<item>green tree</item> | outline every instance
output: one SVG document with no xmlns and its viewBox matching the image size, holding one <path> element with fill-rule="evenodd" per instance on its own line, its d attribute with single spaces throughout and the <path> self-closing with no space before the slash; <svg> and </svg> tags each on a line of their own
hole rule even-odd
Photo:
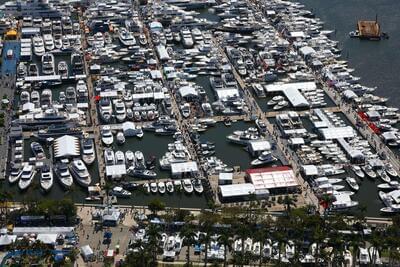
<svg viewBox="0 0 400 267">
<path fill-rule="evenodd" d="M 183 239 L 183 244 L 187 247 L 186 256 L 186 262 L 185 266 L 190 266 L 190 249 L 191 247 L 195 242 L 196 233 L 195 235 L 195 229 L 194 225 L 190 223 L 186 223 L 182 228 L 180 234 Z"/>
<path fill-rule="evenodd" d="M 154 199 L 150 201 L 148 205 L 148 209 L 152 212 L 153 215 L 157 215 L 158 212 L 164 210 L 165 208 L 165 203 L 163 202 L 159 199 Z"/>
<path fill-rule="evenodd" d="M 148 239 L 147 247 L 148 247 L 150 255 L 151 255 L 153 264 L 156 264 L 157 260 L 157 256 L 159 245 L 159 241 L 161 238 L 159 226 L 155 224 L 150 224 L 147 231 Z"/>
<path fill-rule="evenodd" d="M 229 249 L 230 251 L 232 247 L 232 243 L 231 234 L 229 230 L 230 229 L 226 229 L 222 230 L 219 236 L 217 241 L 220 246 L 221 244 L 224 248 L 224 267 L 228 266 L 227 265 L 227 253 Z"/>
</svg>

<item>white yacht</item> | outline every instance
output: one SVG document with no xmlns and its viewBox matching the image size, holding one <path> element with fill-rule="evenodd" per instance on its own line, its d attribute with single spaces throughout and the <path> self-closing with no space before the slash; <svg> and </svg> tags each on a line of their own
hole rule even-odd
<svg viewBox="0 0 400 267">
<path fill-rule="evenodd" d="M 118 165 L 125 165 L 125 156 L 123 152 L 121 151 L 116 151 L 115 154 L 115 164 Z"/>
<path fill-rule="evenodd" d="M 165 183 L 161 181 L 157 184 L 158 190 L 158 191 L 160 194 L 164 194 L 166 191 Z"/>
<path fill-rule="evenodd" d="M 365 174 L 361 168 L 362 167 L 360 167 L 357 165 L 351 165 L 351 168 L 354 173 L 360 178 L 364 178 L 365 176 Z"/>
<path fill-rule="evenodd" d="M 167 181 L 165 184 L 166 188 L 166 191 L 171 194 L 172 193 L 174 192 L 174 185 L 171 181 Z"/>
<path fill-rule="evenodd" d="M 42 106 L 46 106 L 48 107 L 52 105 L 52 91 L 49 89 L 44 89 L 41 94 L 41 104 Z"/>
<path fill-rule="evenodd" d="M 126 118 L 126 110 L 124 102 L 120 100 L 118 100 L 114 102 L 115 108 L 116 118 L 119 122 L 123 122 Z"/>
<path fill-rule="evenodd" d="M 32 142 L 30 146 L 31 146 L 32 153 L 33 153 L 36 159 L 41 160 L 46 158 L 46 156 L 42 146 L 37 142 Z"/>
<path fill-rule="evenodd" d="M 400 183 L 397 181 L 391 181 L 388 183 L 384 183 L 380 184 L 377 186 L 379 189 L 388 190 L 395 190 L 400 189 Z"/>
<path fill-rule="evenodd" d="M 190 115 L 191 111 L 190 104 L 188 103 L 184 103 L 184 104 L 180 106 L 180 109 L 182 113 L 182 115 L 184 118 L 188 118 Z"/>
<path fill-rule="evenodd" d="M 385 170 L 390 176 L 394 178 L 397 177 L 398 177 L 398 173 L 397 172 L 393 167 L 391 164 L 392 163 L 386 163 L 385 166 Z"/>
<path fill-rule="evenodd" d="M 62 36 L 60 35 L 57 36 L 56 34 L 54 40 L 54 45 L 55 49 L 62 49 L 63 44 L 62 41 Z"/>
<path fill-rule="evenodd" d="M 60 61 L 57 66 L 58 74 L 63 78 L 67 78 L 69 74 L 67 62 L 66 64 L 66 61 Z"/>
<path fill-rule="evenodd" d="M 133 177 L 143 179 L 153 179 L 157 177 L 157 173 L 151 170 L 144 169 L 135 167 L 134 166 L 130 166 L 127 170 L 127 174 Z"/>
<path fill-rule="evenodd" d="M 382 262 L 378 249 L 372 246 L 367 250 L 369 250 L 370 258 L 373 264 L 374 263 L 376 265 L 382 265 Z"/>
<path fill-rule="evenodd" d="M 286 99 L 282 96 L 278 95 L 279 96 L 274 96 L 272 99 L 267 102 L 267 105 L 271 106 L 275 105 L 279 102 L 284 100 Z"/>
<path fill-rule="evenodd" d="M 42 70 L 43 74 L 48 75 L 54 75 L 55 71 L 55 67 L 54 56 L 52 53 L 44 53 L 46 54 L 42 55 Z"/>
<path fill-rule="evenodd" d="M 34 52 L 35 55 L 40 57 L 44 55 L 45 51 L 45 48 L 43 40 L 41 36 L 34 36 L 32 39 L 32 41 Z"/>
<path fill-rule="evenodd" d="M 366 265 L 370 264 L 370 258 L 368 250 L 365 248 L 359 248 L 359 250 L 358 261 L 360 265 Z"/>
<path fill-rule="evenodd" d="M 104 159 L 106 166 L 113 165 L 115 164 L 115 155 L 114 151 L 110 148 L 106 148 L 104 151 Z"/>
<path fill-rule="evenodd" d="M 58 180 L 63 188 L 68 190 L 73 184 L 73 179 L 68 167 L 69 166 L 65 163 L 61 162 L 61 163 L 56 164 L 54 170 L 56 177 L 57 175 Z"/>
<path fill-rule="evenodd" d="M 22 169 L 21 168 L 16 166 L 12 166 L 10 172 L 9 178 L 8 179 L 10 184 L 12 184 L 18 181 L 22 173 Z"/>
<path fill-rule="evenodd" d="M 45 49 L 46 51 L 50 51 L 54 50 L 55 46 L 53 36 L 50 34 L 45 34 L 44 33 L 43 38 Z"/>
<path fill-rule="evenodd" d="M 31 93 L 31 102 L 37 106 L 37 108 L 40 104 L 40 95 L 38 91 L 34 90 Z"/>
<path fill-rule="evenodd" d="M 184 179 L 182 183 L 183 188 L 185 192 L 189 194 L 193 193 L 193 191 L 194 189 L 190 179 Z"/>
<path fill-rule="evenodd" d="M 88 91 L 86 83 L 84 80 L 80 80 L 77 82 L 76 89 L 76 93 L 79 101 L 85 101 L 86 103 L 88 96 Z"/>
<path fill-rule="evenodd" d="M 183 45 L 185 48 L 189 48 L 193 47 L 194 43 L 190 30 L 186 28 L 182 28 L 180 32 Z"/>
<path fill-rule="evenodd" d="M 70 166 L 70 170 L 73 177 L 77 182 L 80 185 L 84 187 L 88 187 L 90 185 L 91 181 L 91 177 L 88 171 L 86 166 L 83 161 L 79 159 L 74 159 Z"/>
<path fill-rule="evenodd" d="M 153 182 L 151 183 L 150 184 L 150 191 L 155 194 L 155 192 L 156 194 L 158 190 L 157 183 Z"/>
<path fill-rule="evenodd" d="M 273 156 L 271 152 L 269 151 L 263 151 L 260 156 L 256 159 L 251 162 L 251 165 L 254 166 L 260 166 L 264 165 L 277 161 L 277 158 Z"/>
<path fill-rule="evenodd" d="M 85 163 L 89 165 L 93 163 L 95 159 L 95 155 L 94 144 L 93 139 L 89 138 L 86 138 L 82 140 L 82 159 Z"/>
<path fill-rule="evenodd" d="M 346 177 L 345 179 L 347 183 L 352 190 L 357 191 L 359 190 L 359 186 L 355 178 L 351 177 Z"/>
<path fill-rule="evenodd" d="M 36 173 L 34 166 L 27 164 L 23 167 L 23 168 L 18 184 L 19 188 L 22 190 L 24 190 L 28 188 L 32 182 L 34 177 Z"/>
<path fill-rule="evenodd" d="M 101 100 L 100 98 L 99 105 L 100 115 L 101 119 L 105 122 L 110 122 L 110 121 L 112 117 L 112 104 L 110 99 L 108 98 L 102 98 Z"/>
<path fill-rule="evenodd" d="M 132 193 L 122 188 L 122 187 L 117 186 L 112 189 L 111 194 L 117 197 L 124 198 L 129 198 L 132 194 Z"/>
<path fill-rule="evenodd" d="M 147 39 L 145 35 L 146 34 L 141 33 L 139 36 L 139 43 L 143 46 L 147 45 Z"/>
<path fill-rule="evenodd" d="M 232 134 L 227 136 L 227 138 L 230 142 L 235 143 L 241 145 L 247 145 L 250 141 L 259 140 L 263 138 L 259 135 L 257 128 L 250 127 L 248 130 L 242 131 L 234 131 L 234 133 Z"/>
<path fill-rule="evenodd" d="M 46 163 L 45 165 L 43 165 L 41 169 L 40 184 L 41 188 L 46 192 L 48 192 L 51 188 L 53 184 L 53 173 L 50 168 Z"/>
<path fill-rule="evenodd" d="M 274 104 L 273 110 L 280 110 L 288 106 L 289 104 L 287 101 L 283 100 L 281 101 L 279 101 L 275 106 Z"/>
<path fill-rule="evenodd" d="M 194 191 L 198 194 L 202 194 L 204 190 L 202 183 L 200 179 L 193 179 L 192 182 Z"/>
<path fill-rule="evenodd" d="M 127 30 L 126 28 L 120 28 L 119 30 L 119 34 L 118 36 L 121 43 L 125 46 L 132 46 L 136 45 L 136 41 L 132 33 Z"/>
<path fill-rule="evenodd" d="M 126 140 L 123 132 L 121 131 L 119 132 L 118 132 L 116 136 L 117 142 L 117 143 L 121 145 L 125 143 Z"/>
<path fill-rule="evenodd" d="M 125 157 L 127 164 L 127 165 L 132 166 L 133 166 L 135 161 L 135 157 L 133 152 L 129 150 L 128 149 L 125 153 Z"/>
<path fill-rule="evenodd" d="M 101 137 L 102 141 L 105 145 L 110 146 L 113 142 L 114 140 L 113 135 L 111 131 L 111 127 L 108 125 L 104 125 L 101 131 Z"/>
</svg>

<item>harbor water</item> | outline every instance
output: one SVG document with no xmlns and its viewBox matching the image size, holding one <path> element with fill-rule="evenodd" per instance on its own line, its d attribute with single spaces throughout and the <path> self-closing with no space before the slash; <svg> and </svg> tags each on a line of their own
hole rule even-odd
<svg viewBox="0 0 400 267">
<path fill-rule="evenodd" d="M 349 67 L 355 69 L 354 75 L 361 77 L 361 84 L 372 87 L 377 86 L 376 95 L 388 97 L 388 104 L 396 107 L 400 107 L 400 95 L 398 92 L 398 87 L 400 83 L 400 77 L 398 73 L 398 67 L 400 63 L 400 55 L 398 52 L 398 45 L 400 42 L 400 30 L 398 26 L 400 22 L 400 1 L 392 0 L 383 0 L 379 1 L 371 0 L 350 0 L 346 1 L 336 0 L 327 1 L 299 0 L 299 2 L 305 5 L 308 10 L 312 10 L 325 24 L 325 29 L 335 30 L 332 36 L 332 39 L 339 41 L 339 48 L 342 49 L 342 57 L 349 62 Z M 377 15 L 382 31 L 388 33 L 390 38 L 388 40 L 376 41 L 372 41 L 360 40 L 356 38 L 349 38 L 349 32 L 356 30 L 356 25 L 358 20 L 374 20 Z"/>
<path fill-rule="evenodd" d="M 398 26 L 400 22 L 400 15 L 397 10 L 400 10 L 400 2 L 395 0 L 384 0 L 380 1 L 368 0 L 356 0 L 342 1 L 338 0 L 326 1 L 301 0 L 297 1 L 305 5 L 306 9 L 310 10 L 325 23 L 324 28 L 336 31 L 330 38 L 339 41 L 339 47 L 342 51 L 342 57 L 349 62 L 349 67 L 355 69 L 354 75 L 361 77 L 360 84 L 372 87 L 377 87 L 375 94 L 381 96 L 389 98 L 387 104 L 399 108 L 400 106 L 400 95 L 398 92 L 398 87 L 400 83 L 400 77 L 398 74 L 398 66 L 400 63 L 400 56 L 397 50 L 398 45 L 400 41 L 400 30 Z M 366 208 L 366 214 L 369 216 L 382 216 L 378 209 L 382 206 L 381 201 L 378 197 L 371 198 L 371 196 L 378 196 L 378 188 L 375 186 L 381 181 L 373 181 L 369 179 L 363 179 L 361 189 L 353 198 L 363 204 L 361 206 Z M 376 15 L 380 24 L 382 31 L 388 33 L 390 38 L 386 40 L 376 41 L 368 41 L 355 38 L 349 38 L 349 32 L 354 31 L 358 20 L 375 20 Z M 399 155 L 399 149 L 392 150 Z"/>
</svg>

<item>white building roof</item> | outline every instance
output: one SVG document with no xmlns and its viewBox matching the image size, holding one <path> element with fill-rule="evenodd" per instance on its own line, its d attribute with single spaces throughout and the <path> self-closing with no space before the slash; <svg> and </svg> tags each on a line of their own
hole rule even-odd
<svg viewBox="0 0 400 267">
<path fill-rule="evenodd" d="M 187 161 L 189 162 L 172 163 L 171 166 L 171 173 L 174 174 L 189 173 L 194 172 L 198 172 L 198 166 L 196 162 L 194 161 Z"/>
<path fill-rule="evenodd" d="M 58 234 L 38 234 L 37 236 L 37 240 L 39 240 L 45 244 L 54 244 L 56 243 L 57 235 Z"/>
<path fill-rule="evenodd" d="M 309 103 L 305 97 L 304 97 L 300 91 L 300 90 L 305 91 L 315 90 L 317 88 L 315 82 L 300 82 L 296 83 L 273 84 L 272 84 L 265 86 L 266 92 L 282 92 L 286 97 L 292 105 L 294 107 L 308 107 Z"/>
<path fill-rule="evenodd" d="M 222 185 L 219 186 L 220 193 L 223 198 L 228 197 L 243 197 L 248 196 L 255 193 L 255 188 L 253 184 L 249 183 L 242 183 L 242 184 Z"/>
<path fill-rule="evenodd" d="M 219 173 L 219 180 L 222 181 L 232 181 L 233 179 L 233 173 L 226 173 L 223 172 Z"/>
<path fill-rule="evenodd" d="M 121 164 L 117 165 L 110 165 L 106 166 L 106 175 L 112 177 L 116 177 L 121 176 L 126 174 L 126 166 L 124 164 Z"/>
<path fill-rule="evenodd" d="M 271 145 L 269 141 L 265 140 L 253 140 L 255 141 L 250 141 L 248 145 L 251 151 L 264 151 L 269 150 L 271 149 Z"/>
<path fill-rule="evenodd" d="M 166 50 L 165 46 L 161 45 L 158 45 L 156 48 L 157 52 L 159 56 L 160 60 L 169 60 L 170 58 L 170 57 L 167 50 Z"/>
<path fill-rule="evenodd" d="M 328 140 L 331 139 L 348 138 L 352 138 L 356 136 L 356 132 L 354 130 L 351 126 L 347 126 L 343 127 L 339 127 L 323 128 L 319 130 L 324 138 L 324 139 Z"/>
<path fill-rule="evenodd" d="M 258 169 L 248 170 L 247 172 L 250 178 L 250 179 L 256 190 L 262 190 L 269 189 L 267 190 L 278 188 L 284 188 L 297 186 L 299 185 L 294 174 L 293 170 L 287 167 L 273 167 L 271 168 Z"/>
<path fill-rule="evenodd" d="M 217 98 L 222 100 L 226 99 L 230 97 L 239 96 L 239 92 L 237 88 L 222 88 L 224 89 L 220 89 L 216 90 Z"/>
<path fill-rule="evenodd" d="M 47 234 L 51 233 L 58 234 L 70 234 L 74 229 L 74 227 L 14 227 L 13 230 L 13 234 L 18 235 L 16 236 L 21 236 L 27 233 L 42 234 Z"/>
<path fill-rule="evenodd" d="M 317 166 L 313 165 L 302 165 L 302 169 L 305 175 L 308 176 L 314 176 L 318 175 L 319 172 Z"/>
<path fill-rule="evenodd" d="M 306 46 L 304 47 L 303 47 L 299 49 L 300 53 L 304 55 L 305 56 L 313 54 L 316 52 L 312 47 Z"/>
<path fill-rule="evenodd" d="M 64 135 L 64 136 L 57 138 L 54 143 L 54 148 L 55 156 L 56 158 L 67 157 L 72 157 L 79 156 L 80 154 L 80 145 L 79 138 L 78 138 L 74 136 Z"/>
<path fill-rule="evenodd" d="M 16 235 L 11 235 L 5 234 L 7 235 L 1 235 L 0 238 L 0 246 L 9 245 L 14 242 L 15 242 L 15 241 L 17 237 Z"/>
<path fill-rule="evenodd" d="M 190 86 L 184 86 L 179 88 L 179 94 L 183 97 L 198 96 L 198 93 L 194 87 Z"/>
<path fill-rule="evenodd" d="M 292 145 L 301 145 L 305 144 L 305 142 L 303 138 L 302 138 L 296 137 L 298 138 L 291 138 L 289 139 L 289 143 Z"/>
</svg>

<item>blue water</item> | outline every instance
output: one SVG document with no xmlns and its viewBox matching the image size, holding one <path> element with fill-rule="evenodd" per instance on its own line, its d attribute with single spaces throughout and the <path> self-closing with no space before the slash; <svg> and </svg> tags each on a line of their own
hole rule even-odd
<svg viewBox="0 0 400 267">
<path fill-rule="evenodd" d="M 400 53 L 398 52 L 400 41 L 400 1 L 398 0 L 332 0 L 328 1 L 306 0 L 299 0 L 297 1 L 305 5 L 307 9 L 312 10 L 318 18 L 325 22 L 325 28 L 329 29 L 336 30 L 336 34 L 332 38 L 340 42 L 339 46 L 342 50 L 342 54 L 343 58 L 349 61 L 350 67 L 355 69 L 354 74 L 362 78 L 361 83 L 367 86 L 377 86 L 376 94 L 381 96 L 390 97 L 388 104 L 398 107 L 400 106 L 400 96 L 399 91 L 400 77 L 398 69 L 400 62 Z M 377 14 L 382 31 L 388 33 L 390 37 L 388 40 L 376 41 L 369 41 L 349 38 L 348 33 L 355 29 L 358 20 L 374 20 Z"/>
<path fill-rule="evenodd" d="M 3 47 L 2 60 L 2 64 L 1 69 L 2 75 L 10 74 L 13 75 L 16 73 L 16 68 L 18 61 L 19 63 L 20 51 L 20 43 L 16 41 L 5 41 Z M 7 58 L 7 51 L 11 49 L 12 51 L 13 49 L 13 57 L 11 58 Z"/>
</svg>

